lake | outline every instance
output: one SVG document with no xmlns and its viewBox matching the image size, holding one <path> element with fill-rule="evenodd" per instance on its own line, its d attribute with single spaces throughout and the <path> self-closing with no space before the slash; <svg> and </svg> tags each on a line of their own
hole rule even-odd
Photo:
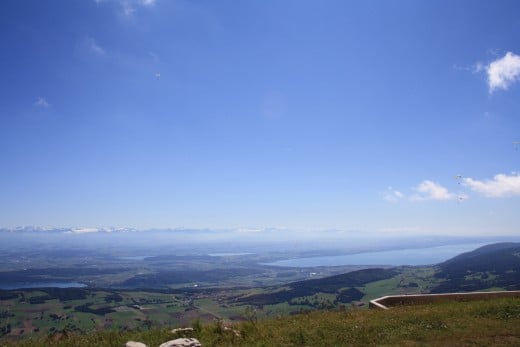
<svg viewBox="0 0 520 347">
<path fill-rule="evenodd" d="M 238 256 L 251 255 L 255 253 L 247 253 L 241 252 L 243 253 L 211 253 L 207 254 L 210 256 L 217 257 L 221 257 Z"/>
<path fill-rule="evenodd" d="M 41 282 L 37 283 L 16 283 L 0 284 L 0 289 L 6 290 L 19 289 L 44 288 L 80 288 L 87 287 L 87 285 L 81 283 L 75 282 Z"/>
<path fill-rule="evenodd" d="M 447 260 L 461 253 L 468 252 L 487 244 L 489 243 L 472 243 L 470 244 L 461 244 L 424 248 L 404 249 L 362 253 L 334 256 L 326 256 L 303 258 L 287 259 L 265 264 L 268 265 L 286 267 L 305 267 L 328 266 L 365 265 L 388 265 L 392 266 L 407 265 L 427 265 L 436 264 Z"/>
<path fill-rule="evenodd" d="M 122 257 L 118 257 L 118 259 L 125 260 L 145 260 L 145 259 L 153 257 L 154 256 L 120 256 Z"/>
</svg>

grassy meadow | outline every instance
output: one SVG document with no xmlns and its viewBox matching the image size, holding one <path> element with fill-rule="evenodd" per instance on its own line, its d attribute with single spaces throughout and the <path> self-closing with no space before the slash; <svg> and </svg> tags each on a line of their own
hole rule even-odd
<svg viewBox="0 0 520 347">
<path fill-rule="evenodd" d="M 187 336 L 197 338 L 205 346 L 359 346 L 381 345 L 392 346 L 516 346 L 520 345 L 520 299 L 500 299 L 492 301 L 462 302 L 449 302 L 420 306 L 397 307 L 387 311 L 375 310 L 344 310 L 322 311 L 264 320 L 256 320 L 253 311 L 247 321 L 234 324 L 231 328 L 237 330 L 239 336 L 218 321 L 206 325 L 196 321 L 192 322 L 195 331 Z M 55 346 L 88 346 L 119 347 L 129 340 L 145 342 L 148 346 L 157 346 L 163 342 L 181 336 L 172 334 L 169 326 L 164 328 L 135 331 L 108 330 L 86 334 L 57 334 L 32 340 L 2 342 L 2 346 L 27 347 L 36 345 Z"/>
</svg>

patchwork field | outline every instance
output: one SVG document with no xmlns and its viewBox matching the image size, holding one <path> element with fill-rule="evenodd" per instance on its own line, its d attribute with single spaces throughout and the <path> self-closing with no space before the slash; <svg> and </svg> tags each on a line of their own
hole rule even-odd
<svg viewBox="0 0 520 347">
<path fill-rule="evenodd" d="M 119 331 L 134 330 L 145 330 L 155 327 L 167 326 L 172 327 L 187 326 L 198 320 L 205 324 L 219 320 L 229 323 L 251 319 L 264 319 L 291 315 L 315 310 L 349 308 L 355 303 L 357 307 L 366 307 L 366 301 L 381 293 L 400 293 L 404 287 L 408 292 L 420 292 L 427 284 L 427 276 L 434 270 L 418 268 L 404 268 L 400 270 L 363 270 L 344 275 L 338 275 L 330 280 L 313 280 L 298 282 L 285 286 L 246 288 L 217 288 L 207 289 L 201 288 L 150 290 L 132 290 L 73 288 L 47 288 L 24 290 L 4 291 L 0 292 L 1 314 L 2 320 L 0 333 L 4 339 L 21 339 L 53 334 L 86 333 L 97 331 L 114 329 Z M 417 287 L 409 283 L 421 283 Z M 385 279 L 377 281 L 382 275 Z"/>
</svg>

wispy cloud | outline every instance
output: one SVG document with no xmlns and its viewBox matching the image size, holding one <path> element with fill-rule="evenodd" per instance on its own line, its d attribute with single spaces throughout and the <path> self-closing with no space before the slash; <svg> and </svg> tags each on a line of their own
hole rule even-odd
<svg viewBox="0 0 520 347">
<path fill-rule="evenodd" d="M 501 197 L 520 196 L 520 175 L 516 174 L 507 175 L 505 174 L 497 174 L 492 179 L 481 181 L 470 178 L 463 178 L 463 184 L 472 190 L 481 194 L 488 197 L 494 197 L 496 198 Z"/>
<path fill-rule="evenodd" d="M 404 194 L 401 192 L 392 188 L 393 187 L 388 187 L 386 191 L 383 194 L 383 199 L 390 202 L 397 202 L 402 199 L 404 198 Z"/>
<path fill-rule="evenodd" d="M 156 64 L 160 62 L 160 58 L 159 55 L 153 52 L 148 52 L 149 55 L 153 62 Z"/>
<path fill-rule="evenodd" d="M 140 0 L 139 3 L 145 6 L 153 6 L 155 4 L 156 0 Z"/>
<path fill-rule="evenodd" d="M 34 104 L 37 107 L 44 109 L 48 109 L 50 106 L 49 102 L 44 98 L 42 97 L 37 97 L 37 98 Z"/>
<path fill-rule="evenodd" d="M 136 11 L 135 7 L 131 3 L 127 2 L 124 2 L 120 5 L 122 5 L 122 12 L 123 16 L 128 17 L 132 17 Z"/>
<path fill-rule="evenodd" d="M 520 79 L 520 56 L 508 51 L 504 56 L 493 61 L 488 65 L 486 66 L 486 70 L 488 78 L 489 91 L 491 93 L 498 89 L 502 89 L 507 90 L 512 84 Z"/>
<path fill-rule="evenodd" d="M 88 36 L 83 39 L 82 46 L 89 52 L 93 54 L 98 56 L 102 56 L 106 55 L 106 53 L 105 49 L 101 47 L 93 37 Z"/>
<path fill-rule="evenodd" d="M 119 3 L 121 7 L 121 12 L 124 17 L 131 18 L 136 14 L 138 6 L 139 7 L 151 7 L 155 5 L 156 4 L 156 0 L 120 0 Z"/>
</svg>

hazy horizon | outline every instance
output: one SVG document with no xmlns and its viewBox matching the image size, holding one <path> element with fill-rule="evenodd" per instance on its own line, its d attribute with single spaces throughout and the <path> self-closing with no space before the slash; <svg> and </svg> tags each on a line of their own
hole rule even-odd
<svg viewBox="0 0 520 347">
<path fill-rule="evenodd" d="M 333 254 L 344 254 L 390 250 L 427 248 L 450 245 L 488 244 L 498 242 L 520 242 L 520 236 L 510 235 L 473 235 L 469 236 L 426 234 L 419 235 L 387 233 L 377 235 L 355 231 L 328 230 L 316 231 L 307 231 L 269 228 L 271 229 L 157 229 L 141 230 L 120 228 L 116 229 L 54 228 L 39 228 L 25 227 L 16 229 L 0 228 L 0 237 L 3 241 L 1 248 L 12 252 L 17 249 L 38 250 L 39 245 L 45 246 L 43 250 L 71 249 L 72 245 L 76 249 L 96 249 L 100 246 L 107 250 L 111 249 L 138 255 L 146 255 L 150 256 L 182 250 L 194 253 L 218 251 L 243 252 L 253 251 L 262 253 L 277 252 L 316 252 L 320 255 Z"/>
</svg>

